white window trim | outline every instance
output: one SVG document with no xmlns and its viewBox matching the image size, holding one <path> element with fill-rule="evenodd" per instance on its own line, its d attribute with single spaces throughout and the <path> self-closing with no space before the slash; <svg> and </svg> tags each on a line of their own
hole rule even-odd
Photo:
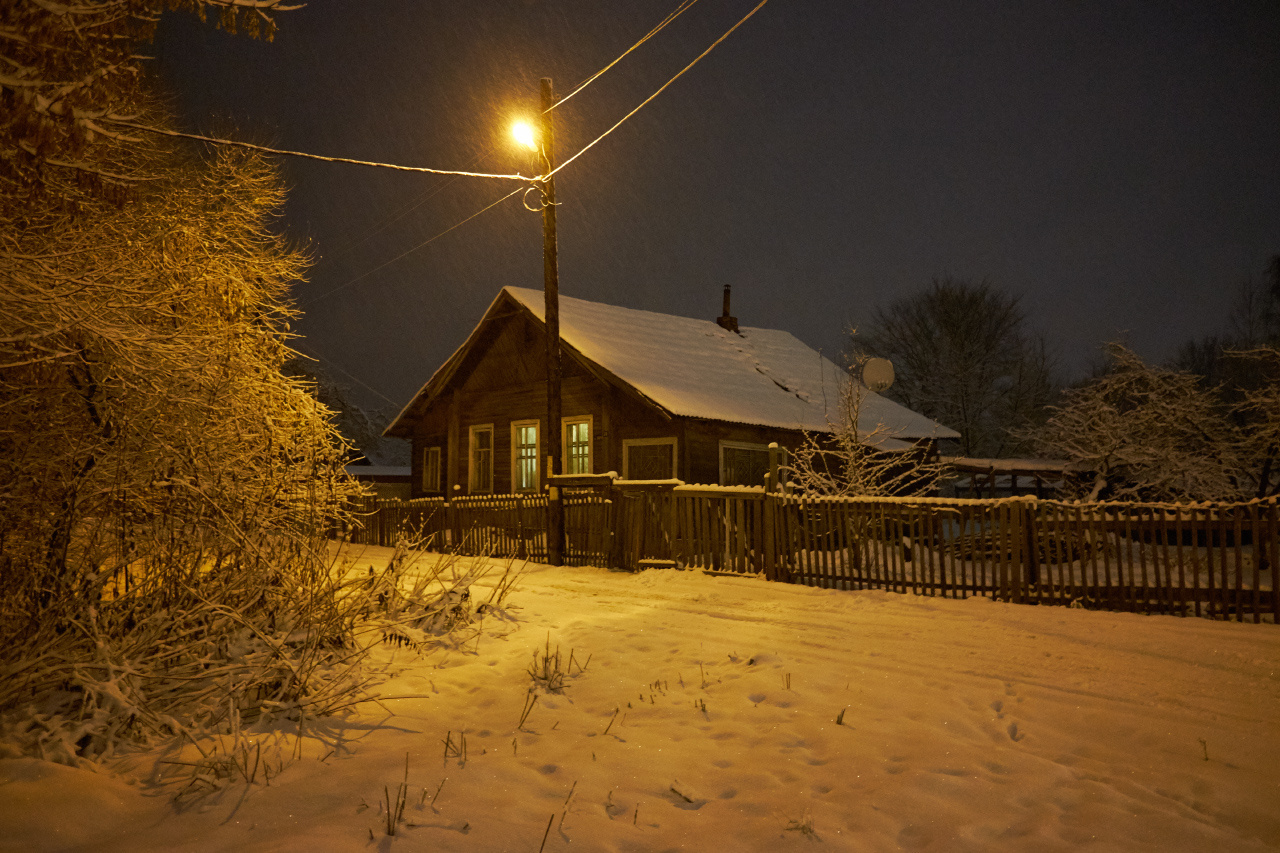
<svg viewBox="0 0 1280 853">
<path fill-rule="evenodd" d="M 565 464 L 569 458 L 569 424 L 587 423 L 588 437 L 587 445 L 588 449 L 587 463 L 588 467 L 587 473 L 594 472 L 595 465 L 594 454 L 595 432 L 593 415 L 588 414 L 561 418 L 561 449 L 562 467 L 567 467 Z"/>
<path fill-rule="evenodd" d="M 511 492 L 534 492 L 539 491 L 541 487 L 542 432 L 540 419 L 525 419 L 527 420 L 512 421 L 510 425 L 511 442 L 510 457 L 511 479 Z M 532 426 L 535 430 L 534 475 L 534 485 L 529 488 L 518 488 L 518 449 L 517 434 L 518 428 Z"/>
<path fill-rule="evenodd" d="M 469 429 L 468 452 L 468 493 L 474 494 L 483 493 L 492 493 L 494 489 L 493 467 L 494 447 L 494 423 L 470 425 Z M 486 492 L 478 492 L 476 488 L 475 451 L 475 437 L 477 433 L 486 430 L 490 433 L 489 464 L 488 476 L 489 488 Z"/>
<path fill-rule="evenodd" d="M 764 444 L 724 440 L 720 440 L 718 450 L 718 470 L 720 483 L 724 484 L 726 477 L 725 462 L 724 453 L 726 448 L 733 449 L 747 450 L 761 452 L 768 454 L 769 450 L 769 444 Z"/>
<path fill-rule="evenodd" d="M 440 445 L 423 447 L 421 476 L 420 480 L 422 491 L 426 493 L 438 493 L 443 491 L 443 474 L 441 464 L 443 453 Z M 434 465 L 430 462 L 434 454 Z M 434 479 L 434 484 L 429 481 Z"/>
<path fill-rule="evenodd" d="M 666 438 L 630 439 L 622 439 L 623 473 L 623 479 L 630 479 L 629 466 L 629 455 L 627 451 L 631 447 L 653 445 L 670 445 L 672 449 L 672 470 L 669 478 L 674 479 L 678 470 L 678 440 L 674 437 Z"/>
</svg>

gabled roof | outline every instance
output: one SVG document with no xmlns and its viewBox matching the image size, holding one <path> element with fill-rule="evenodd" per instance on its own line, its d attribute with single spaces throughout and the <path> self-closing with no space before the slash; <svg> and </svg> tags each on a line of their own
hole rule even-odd
<svg viewBox="0 0 1280 853">
<path fill-rule="evenodd" d="M 785 331 L 744 327 L 734 334 L 714 322 L 606 305 L 561 295 L 559 302 L 561 340 L 569 351 L 606 372 L 670 415 L 800 430 L 827 432 L 838 415 L 839 390 L 848 373 Z M 886 433 L 900 439 L 959 437 L 954 431 L 868 390 L 861 405 L 859 431 L 869 434 L 879 426 Z M 465 344 L 437 372 L 387 430 L 388 435 L 407 434 L 407 428 L 397 429 L 407 414 L 440 392 L 477 337 L 477 333 L 506 296 L 541 324 L 544 311 L 543 291 L 506 286 Z"/>
</svg>

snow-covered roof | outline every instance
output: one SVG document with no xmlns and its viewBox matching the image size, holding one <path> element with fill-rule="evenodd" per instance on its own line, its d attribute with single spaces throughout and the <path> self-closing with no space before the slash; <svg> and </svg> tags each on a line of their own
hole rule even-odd
<svg viewBox="0 0 1280 853">
<path fill-rule="evenodd" d="M 563 342 L 629 384 L 674 415 L 812 431 L 827 431 L 838 416 L 839 391 L 848 373 L 786 331 L 745 327 L 735 334 L 714 322 L 601 304 L 564 296 L 559 296 L 560 331 Z M 897 438 L 936 438 L 959 437 L 956 432 L 875 393 L 866 390 L 860 413 L 860 432 L 872 432 L 878 425 Z M 503 290 L 542 321 L 545 298 L 541 290 L 508 286 Z"/>
<path fill-rule="evenodd" d="M 839 419 L 839 391 L 848 373 L 786 331 L 744 327 L 736 334 L 711 321 L 612 306 L 561 295 L 559 299 L 560 336 L 564 344 L 672 415 L 824 433 Z M 859 432 L 877 434 L 873 440 L 883 447 L 909 446 L 900 439 L 957 438 L 958 433 L 867 389 L 860 408 Z M 417 403 L 441 391 L 457 363 L 477 338 L 480 326 L 441 368 L 386 431 L 389 436 L 404 430 L 401 422 Z M 508 285 L 485 313 L 490 317 L 505 295 L 544 323 L 544 291 Z"/>
</svg>

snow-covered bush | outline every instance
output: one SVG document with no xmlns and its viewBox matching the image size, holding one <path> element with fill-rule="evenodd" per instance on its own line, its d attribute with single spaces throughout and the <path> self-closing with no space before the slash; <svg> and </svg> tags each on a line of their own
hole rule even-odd
<svg viewBox="0 0 1280 853">
<path fill-rule="evenodd" d="M 357 611 L 328 564 L 325 532 L 351 488 L 341 471 L 344 449 L 315 399 L 301 383 L 282 375 L 294 312 L 287 291 L 304 271 L 305 259 L 272 230 L 284 197 L 274 171 L 257 156 L 225 151 L 197 155 L 157 136 L 124 136 L 103 125 L 115 111 L 151 123 L 161 121 L 138 77 L 137 36 L 152 24 L 158 5 L 138 0 L 56 5 L 19 0 L 0 11 L 9 69 L 0 81 L 0 385 L 0 709 L 10 746 L 63 760 L 104 754 L 121 742 L 266 713 L 313 714 L 332 708 L 351 683 L 347 663 Z M 227 20 L 259 16 L 269 5 L 231 1 Z"/>
<path fill-rule="evenodd" d="M 863 404 L 869 391 L 857 376 L 861 372 L 856 369 L 842 380 L 838 400 L 838 419 L 829 421 L 830 433 L 806 432 L 800 444 L 791 455 L 786 470 L 792 484 L 801 491 L 812 494 L 850 496 L 882 496 L 931 494 L 935 492 L 944 469 L 933 448 L 925 444 L 908 444 L 895 436 L 892 430 L 881 424 L 869 428 L 859 428 Z"/>
<path fill-rule="evenodd" d="M 1249 497 L 1248 459 L 1243 434 L 1214 390 L 1204 387 L 1197 375 L 1149 365 L 1121 344 L 1110 344 L 1106 349 L 1110 363 L 1106 373 L 1085 385 L 1065 392 L 1063 405 L 1052 408 L 1048 421 L 1032 435 L 1043 455 L 1070 460 L 1075 469 L 1089 473 L 1079 484 L 1080 495 L 1092 499 L 1189 500 L 1231 500 Z"/>
<path fill-rule="evenodd" d="M 287 287 L 300 276 L 304 261 L 267 228 L 283 197 L 270 168 L 251 156 L 221 153 L 202 163 L 173 152 L 152 152 L 147 161 L 156 176 L 121 207 L 86 195 L 74 197 L 75 212 L 51 211 L 8 237 L 0 262 L 6 289 L 3 313 L 7 341 L 0 347 L 0 481 L 6 485 L 0 518 L 0 706 L 79 719 L 75 743 L 81 754 L 97 753 L 119 737 L 187 726 L 204 714 L 204 704 L 184 695 L 183 685 L 201 684 L 224 710 L 230 698 L 244 711 L 316 701 L 319 674 L 344 645 L 351 626 L 325 559 L 325 532 L 352 487 L 342 473 L 343 450 L 322 409 L 301 383 L 280 374 L 289 350 Z M 216 678 L 198 679 L 198 672 L 221 667 Z"/>
</svg>

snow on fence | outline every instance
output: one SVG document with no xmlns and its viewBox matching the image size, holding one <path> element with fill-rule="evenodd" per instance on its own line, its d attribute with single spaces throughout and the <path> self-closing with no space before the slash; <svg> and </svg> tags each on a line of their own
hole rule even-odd
<svg viewBox="0 0 1280 853">
<path fill-rule="evenodd" d="M 356 507 L 358 522 L 348 535 L 352 543 L 394 546 L 403 534 L 432 550 L 452 550 L 471 555 L 547 560 L 547 499 L 545 495 L 459 496 L 449 501 L 442 498 L 415 499 L 407 501 L 366 499 Z M 599 496 L 583 495 L 569 498 L 565 503 L 565 519 L 568 544 L 565 557 L 573 564 L 603 564 L 608 558 L 606 503 Z"/>
<path fill-rule="evenodd" d="M 759 490 L 618 481 L 599 489 L 566 492 L 566 563 L 619 567 L 673 566 L 719 572 L 756 573 L 773 580 L 844 589 L 877 589 L 952 597 L 979 595 L 1007 601 L 1271 622 L 1280 621 L 1280 602 L 1273 578 L 1280 551 L 1280 511 L 1275 500 L 1233 504 L 1068 503 L 1027 497 L 990 500 L 916 498 L 870 499 L 782 496 Z M 546 560 L 546 497 L 517 495 L 371 502 L 363 507 L 362 524 L 350 534 L 353 541 L 392 546 L 403 530 L 419 537 L 427 548 Z"/>
<path fill-rule="evenodd" d="M 793 581 L 840 588 L 879 588 L 961 598 L 975 594 L 1016 602 L 1072 605 L 1112 610 L 1170 613 L 1276 622 L 1280 609 L 1273 578 L 1279 543 L 1276 501 L 1235 504 L 1083 504 L 1020 498 L 1000 500 L 857 500 L 784 498 L 781 503 Z"/>
</svg>

